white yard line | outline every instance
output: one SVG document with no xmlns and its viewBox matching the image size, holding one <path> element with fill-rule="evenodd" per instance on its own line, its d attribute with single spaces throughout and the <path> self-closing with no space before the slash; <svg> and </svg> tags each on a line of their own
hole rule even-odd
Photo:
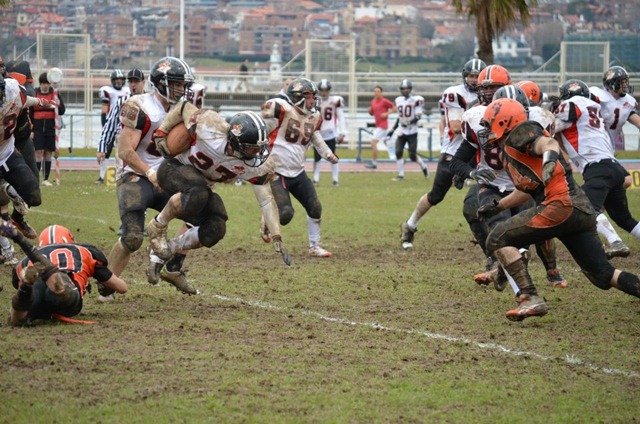
<svg viewBox="0 0 640 424">
<path fill-rule="evenodd" d="M 481 349 L 494 350 L 510 355 L 517 356 L 526 356 L 545 361 L 561 361 L 571 365 L 588 369 L 595 372 L 612 375 L 620 375 L 631 378 L 640 378 L 640 373 L 633 371 L 628 371 L 612 368 L 601 367 L 588 363 L 582 361 L 574 355 L 567 355 L 563 358 L 557 358 L 544 355 L 534 352 L 515 350 L 499 344 L 478 342 L 467 338 L 429 332 L 424 330 L 408 329 L 389 327 L 378 323 L 362 322 L 352 321 L 344 318 L 330 317 L 317 312 L 301 309 L 294 309 L 272 305 L 266 302 L 258 301 L 253 301 L 235 297 L 231 297 L 218 294 L 213 294 L 214 298 L 225 301 L 232 302 L 259 308 L 275 311 L 314 317 L 323 321 L 333 323 L 353 326 L 366 327 L 379 330 L 409 334 L 414 334 L 426 337 L 430 339 L 441 340 L 467 345 L 471 345 Z"/>
<path fill-rule="evenodd" d="M 85 220 L 91 221 L 103 225 L 107 225 L 107 221 L 91 216 L 79 216 L 66 214 L 55 212 L 48 211 L 41 209 L 30 209 L 29 214 L 39 214 L 44 215 L 61 217 L 66 219 Z"/>
</svg>

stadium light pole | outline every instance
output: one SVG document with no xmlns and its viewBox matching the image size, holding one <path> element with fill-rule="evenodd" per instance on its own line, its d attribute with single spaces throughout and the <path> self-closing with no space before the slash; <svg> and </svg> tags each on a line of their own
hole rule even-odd
<svg viewBox="0 0 640 424">
<path fill-rule="evenodd" d="M 180 36 L 179 57 L 182 60 L 184 60 L 184 0 L 180 0 L 180 28 L 179 32 Z"/>
</svg>

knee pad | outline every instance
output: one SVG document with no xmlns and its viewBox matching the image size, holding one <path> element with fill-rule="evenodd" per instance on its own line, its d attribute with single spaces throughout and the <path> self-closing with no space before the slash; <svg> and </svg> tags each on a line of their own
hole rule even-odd
<svg viewBox="0 0 640 424">
<path fill-rule="evenodd" d="M 143 242 L 143 234 L 130 234 L 124 235 L 119 239 L 124 248 L 131 252 L 135 252 L 135 251 L 139 250 Z"/>
<path fill-rule="evenodd" d="M 598 288 L 604 290 L 609 290 L 611 287 L 611 281 L 613 274 L 615 270 L 610 264 L 606 269 L 595 272 L 590 272 L 583 270 L 581 270 L 590 282 Z"/>
<path fill-rule="evenodd" d="M 294 215 L 294 211 L 293 207 L 289 206 L 281 207 L 279 205 L 279 216 L 280 224 L 282 225 L 286 225 L 292 220 Z"/>
<path fill-rule="evenodd" d="M 211 191 L 205 186 L 193 186 L 185 190 L 182 195 L 182 207 L 186 216 L 190 217 L 197 216 L 207 204 Z"/>
<path fill-rule="evenodd" d="M 215 218 L 200 226 L 198 230 L 198 236 L 200 243 L 204 246 L 209 248 L 213 246 L 222 239 L 223 239 L 226 233 L 226 221 L 216 218 Z"/>
<path fill-rule="evenodd" d="M 318 198 L 317 197 L 311 201 L 306 210 L 308 216 L 314 219 L 320 219 L 322 215 L 322 206 Z"/>
</svg>

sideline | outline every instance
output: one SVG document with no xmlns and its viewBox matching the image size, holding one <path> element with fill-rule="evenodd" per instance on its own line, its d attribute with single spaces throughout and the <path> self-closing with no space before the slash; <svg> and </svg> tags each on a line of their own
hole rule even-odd
<svg viewBox="0 0 640 424">
<path fill-rule="evenodd" d="M 373 329 L 408 334 L 415 334 L 436 340 L 443 340 L 455 343 L 474 346 L 481 349 L 494 350 L 510 355 L 532 357 L 544 361 L 548 361 L 563 362 L 568 365 L 576 366 L 600 373 L 611 375 L 620 375 L 630 378 L 640 378 L 640 373 L 632 371 L 627 371 L 613 368 L 601 367 L 585 362 L 573 355 L 567 355 L 563 358 L 557 358 L 536 353 L 511 349 L 505 346 L 495 343 L 484 343 L 465 338 L 429 332 L 424 330 L 408 329 L 389 327 L 376 323 L 351 321 L 343 318 L 329 317 L 317 312 L 301 309 L 292 309 L 273 305 L 266 302 L 258 301 L 251 301 L 235 297 L 230 297 L 218 294 L 213 294 L 212 297 L 221 300 L 278 312 L 285 312 L 288 314 L 295 314 L 314 317 L 327 322 L 352 326 L 368 327 Z"/>
</svg>

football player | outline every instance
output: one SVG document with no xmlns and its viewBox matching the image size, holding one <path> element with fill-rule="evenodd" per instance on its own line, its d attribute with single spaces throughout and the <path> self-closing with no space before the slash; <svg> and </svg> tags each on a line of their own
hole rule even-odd
<svg viewBox="0 0 640 424">
<path fill-rule="evenodd" d="M 25 90 L 15 79 L 0 77 L 0 179 L 4 179 L 11 186 L 30 208 L 41 204 L 42 199 L 37 177 L 26 163 L 22 155 L 16 151 L 14 143 L 15 139 L 14 134 L 17 122 L 20 122 L 20 116 L 28 113 L 27 108 L 34 106 L 52 109 L 53 105 L 49 103 L 47 99 L 30 97 L 26 95 Z M 19 209 L 14 207 L 10 217 L 4 212 L 2 218 L 6 220 L 11 220 L 18 229 L 28 238 L 35 239 L 37 235 L 36 231 L 27 223 Z"/>
<path fill-rule="evenodd" d="M 127 284 L 108 269 L 106 259 L 103 253 L 93 245 L 76 243 L 72 235 L 67 228 L 56 225 L 49 226 L 40 234 L 38 247 L 33 246 L 14 226 L 4 221 L 0 227 L 0 233 L 18 243 L 27 256 L 13 268 L 12 282 L 17 291 L 12 300 L 9 323 L 14 326 L 30 324 L 33 320 L 57 317 L 72 317 L 80 313 L 85 295 L 89 286 L 89 278 L 94 277 L 98 282 L 99 290 L 105 288 L 122 293 L 127 292 Z"/>
<path fill-rule="evenodd" d="M 437 167 L 432 190 L 420 198 L 414 210 L 408 220 L 401 224 L 401 245 L 403 249 L 412 249 L 414 237 L 419 222 L 430 209 L 442 201 L 451 187 L 454 175 L 449 168 L 450 161 L 460 145 L 463 139 L 461 132 L 461 124 L 462 114 L 473 102 L 477 101 L 477 83 L 479 74 L 487 65 L 479 59 L 472 59 L 465 64 L 462 71 L 463 83 L 446 89 L 442 97 L 442 104 L 444 109 L 445 127 L 441 155 Z"/>
<path fill-rule="evenodd" d="M 101 109 L 101 123 L 104 128 L 107 121 L 109 111 L 115 107 L 119 98 L 130 95 L 130 91 L 128 87 L 125 86 L 125 73 L 120 69 L 114 69 L 110 76 L 111 86 L 102 86 L 99 90 L 99 95 L 102 104 Z M 106 174 L 107 162 L 102 156 L 100 150 L 101 146 L 99 142 L 98 147 L 97 159 L 100 165 L 100 172 L 99 177 L 96 181 L 96 184 L 100 184 L 104 183 L 104 178 Z"/>
<path fill-rule="evenodd" d="M 389 138 L 399 126 L 400 128 L 400 134 L 396 137 L 395 151 L 398 174 L 393 180 L 401 182 L 404 178 L 404 163 L 403 154 L 405 145 L 408 145 L 409 156 L 410 160 L 418 163 L 425 177 L 428 178 L 428 170 L 422 159 L 417 154 L 417 150 L 418 122 L 422 116 L 424 101 L 424 97 L 412 94 L 412 82 L 406 79 L 401 81 L 400 88 L 401 95 L 395 99 L 395 106 L 398 112 L 398 118 L 393 129 L 388 132 Z"/>
<path fill-rule="evenodd" d="M 597 287 L 604 290 L 614 287 L 636 297 L 640 297 L 640 280 L 636 275 L 616 269 L 608 262 L 595 230 L 595 213 L 587 197 L 574 180 L 572 170 L 562 151 L 558 141 L 546 135 L 541 125 L 536 122 L 528 121 L 524 106 L 512 99 L 497 99 L 486 108 L 481 122 L 486 132 L 487 142 L 495 144 L 501 149 L 505 166 L 516 188 L 511 194 L 492 204 L 483 205 L 477 212 L 482 216 L 491 216 L 521 204 L 533 197 L 536 205 L 498 224 L 490 233 L 487 240 L 487 249 L 494 252 L 504 268 L 513 278 L 519 289 L 517 297 L 518 307 L 505 313 L 508 320 L 521 321 L 529 317 L 545 315 L 549 310 L 545 300 L 540 297 L 529 273 L 527 263 L 520 253 L 518 247 L 556 237 L 562 242 L 590 281 Z"/>
<path fill-rule="evenodd" d="M 579 80 L 569 80 L 560 87 L 560 98 L 561 102 L 555 111 L 555 131 L 559 134 L 571 160 L 584 178 L 583 190 L 592 203 L 595 210 L 600 212 L 597 218 L 598 228 L 609 240 L 615 232 L 602 211 L 606 211 L 615 223 L 640 240 L 640 224 L 631 214 L 627 200 L 625 183 L 629 173 L 615 158 L 613 145 L 607 132 L 605 122 L 602 118 L 600 104 L 591 99 L 591 94 L 585 83 Z M 606 250 L 607 256 L 628 256 L 631 250 L 619 240 L 616 244 L 615 240 Z"/>
<path fill-rule="evenodd" d="M 286 264 L 290 265 L 291 261 L 280 235 L 277 206 L 272 194 L 270 183 L 276 173 L 273 159 L 269 158 L 270 150 L 267 128 L 263 119 L 255 112 L 241 112 L 233 116 L 228 123 L 213 110 L 200 111 L 191 103 L 183 103 L 171 111 L 154 135 L 154 142 L 166 158 L 158 170 L 158 180 L 161 187 L 173 195 L 160 213 L 150 221 L 147 227 L 150 243 L 155 253 L 163 259 L 170 257 L 173 253 L 203 247 L 212 247 L 222 239 L 226 232 L 227 213 L 222 198 L 212 190 L 216 183 L 230 183 L 238 179 L 251 183 L 257 200 L 272 238 L 275 250 L 281 253 Z M 167 135 L 174 126 L 184 123 L 194 140 L 186 151 L 173 155 L 167 145 Z M 168 223 L 175 218 L 180 218 L 192 225 L 184 234 L 167 241 L 166 234 Z"/>
<path fill-rule="evenodd" d="M 129 87 L 130 94 L 125 95 L 118 98 L 114 106 L 110 108 L 105 124 L 103 126 L 98 146 L 97 161 L 101 164 L 100 177 L 103 180 L 106 174 L 106 165 L 103 172 L 102 163 L 109 159 L 116 142 L 116 138 L 122 127 L 120 120 L 120 114 L 122 106 L 132 95 L 142 94 L 144 91 L 145 79 L 144 74 L 140 69 L 134 68 L 127 73 L 127 80 Z M 117 162 L 118 170 L 118 176 L 122 169 L 122 164 Z"/>
<path fill-rule="evenodd" d="M 117 154 L 124 164 L 123 173 L 118 180 L 116 189 L 120 213 L 122 233 L 110 252 L 109 261 L 112 270 L 117 276 L 121 276 L 132 254 L 142 246 L 146 209 L 151 208 L 159 211 L 164 208 L 171 194 L 162 190 L 157 180 L 156 172 L 163 159 L 152 140 L 152 134 L 160 125 L 168 113 L 188 90 L 194 79 L 190 67 L 182 60 L 172 57 L 165 57 L 154 63 L 150 72 L 149 80 L 153 86 L 154 91 L 130 97 L 122 106 L 120 117 L 123 126 L 120 135 Z M 160 273 L 159 277 L 187 295 L 198 293 L 188 282 L 182 269 L 185 254 L 177 253 L 166 264 L 166 272 L 155 267 L 147 272 Z M 154 274 L 149 281 L 158 281 Z"/>
<path fill-rule="evenodd" d="M 637 112 L 637 102 L 632 95 L 634 89 L 629 84 L 629 76 L 626 70 L 620 66 L 612 66 L 603 74 L 603 88 L 597 87 L 590 87 L 590 92 L 596 96 L 601 106 L 601 113 L 605 124 L 605 128 L 609 135 L 616 150 L 625 150 L 624 142 L 623 125 L 628 122 L 640 129 L 640 117 Z"/>
<path fill-rule="evenodd" d="M 320 246 L 320 228 L 322 207 L 313 184 L 305 172 L 304 163 L 308 148 L 313 145 L 321 156 L 333 164 L 338 162 L 338 158 L 325 143 L 319 132 L 322 120 L 318 106 L 318 89 L 314 82 L 304 78 L 299 78 L 292 81 L 287 88 L 287 100 L 276 98 L 268 100 L 262 107 L 261 114 L 266 123 L 273 142 L 272 149 L 272 156 L 275 160 L 275 170 L 277 179 L 271 182 L 272 191 L 277 203 L 281 225 L 287 225 L 293 217 L 294 211 L 291 200 L 291 194 L 302 204 L 307 214 L 307 224 L 309 239 L 309 255 L 316 257 L 331 257 L 333 254 Z M 262 219 L 261 234 L 264 241 L 271 241 Z"/>
<path fill-rule="evenodd" d="M 346 133 L 346 122 L 344 114 L 345 102 L 341 96 L 329 95 L 332 87 L 330 81 L 326 79 L 322 79 L 318 84 L 318 88 L 320 95 L 320 111 L 322 118 L 322 124 L 320 130 L 320 134 L 334 155 L 336 151 L 336 144 L 341 144 L 344 142 Z M 315 185 L 319 185 L 320 175 L 320 162 L 322 158 L 318 152 L 314 148 L 314 160 L 313 181 Z M 339 164 L 335 162 L 332 166 L 333 187 L 339 186 Z"/>
</svg>

